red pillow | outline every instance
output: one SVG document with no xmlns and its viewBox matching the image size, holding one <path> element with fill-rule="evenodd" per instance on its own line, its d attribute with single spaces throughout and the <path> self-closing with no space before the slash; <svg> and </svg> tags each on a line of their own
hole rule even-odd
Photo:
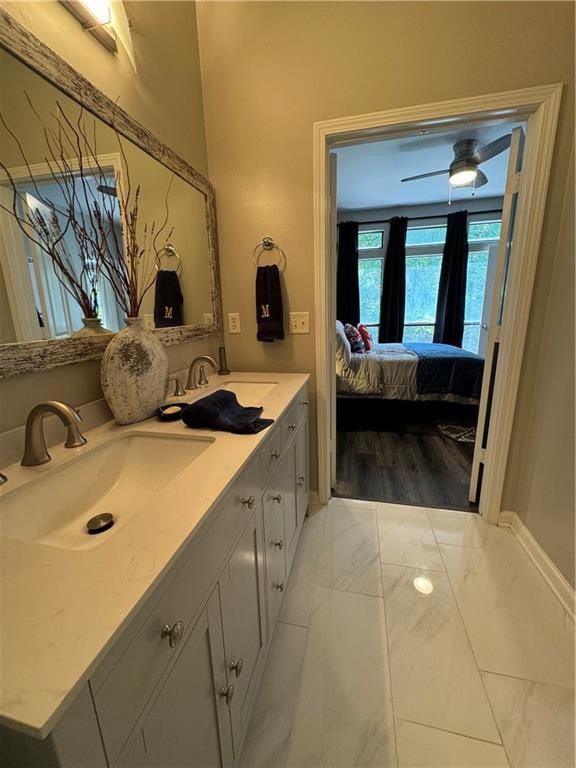
<svg viewBox="0 0 576 768">
<path fill-rule="evenodd" d="M 366 326 L 360 323 L 357 327 L 365 346 L 365 350 L 368 351 L 372 349 L 373 343 L 373 339 Z"/>
</svg>

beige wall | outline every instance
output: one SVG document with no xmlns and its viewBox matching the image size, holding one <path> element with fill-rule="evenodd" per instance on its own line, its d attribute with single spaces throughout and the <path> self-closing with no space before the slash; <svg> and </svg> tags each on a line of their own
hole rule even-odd
<svg viewBox="0 0 576 768">
<path fill-rule="evenodd" d="M 243 334 L 225 337 L 231 366 L 247 370 L 286 370 L 314 372 L 314 311 L 312 166 L 312 123 L 337 117 L 556 82 L 567 83 L 564 93 L 520 396 L 520 403 L 541 403 L 550 399 L 532 383 L 539 371 L 546 308 L 551 297 L 553 268 L 574 123 L 573 36 L 574 14 L 572 2 L 428 2 L 213 2 L 198 0 L 198 22 L 210 169 L 218 200 L 220 249 L 225 312 L 240 311 Z M 288 337 L 284 343 L 260 344 L 255 340 L 254 271 L 249 260 L 254 246 L 266 233 L 274 236 L 286 251 L 288 263 L 285 275 L 287 309 L 311 311 L 312 334 Z M 523 459 L 519 444 L 536 444 L 540 434 L 530 431 L 525 408 L 520 406 L 515 424 L 510 476 L 515 476 Z M 566 564 L 566 545 L 560 530 L 545 537 L 529 515 L 526 519 L 553 559 Z M 545 339 L 555 361 L 569 341 L 566 329 Z M 519 509 L 518 485 L 507 478 L 505 494 L 506 508 Z M 567 285 L 571 275 L 566 260 L 557 259 L 554 285 Z M 567 413 L 567 388 L 548 407 L 557 414 Z M 550 444 L 550 464 L 563 447 Z M 536 466 L 535 473 L 543 473 L 546 484 L 546 467 Z M 543 421 L 532 420 L 532 427 L 538 429 Z"/>
<path fill-rule="evenodd" d="M 574 270 L 575 246 L 574 151 L 573 147 L 556 252 L 549 264 L 550 282 L 545 311 L 537 317 L 532 316 L 530 325 L 539 324 L 539 345 L 527 351 L 535 360 L 525 360 L 525 367 L 534 372 L 522 388 L 516 411 L 516 423 L 523 426 L 515 430 L 507 491 L 507 508 L 515 510 L 570 582 L 574 584 L 574 554 L 575 512 L 574 475 L 575 460 L 574 445 L 574 321 Z"/>
<path fill-rule="evenodd" d="M 197 41 L 195 7 L 193 2 L 129 2 L 124 5 L 133 24 L 132 33 L 137 70 L 136 74 L 122 48 L 116 56 L 110 54 L 55 0 L 44 2 L 10 2 L 0 0 L 0 5 L 110 97 L 118 100 L 122 107 L 202 173 L 207 174 L 207 163 L 202 96 Z M 100 396 L 98 363 L 87 363 L 15 378 L 0 382 L 0 431 L 22 424 L 32 404 L 50 398 L 63 399 L 73 404 L 79 404 Z M 171 370 L 184 367 L 194 355 L 206 352 L 213 354 L 217 350 L 218 340 L 168 348 Z"/>
</svg>

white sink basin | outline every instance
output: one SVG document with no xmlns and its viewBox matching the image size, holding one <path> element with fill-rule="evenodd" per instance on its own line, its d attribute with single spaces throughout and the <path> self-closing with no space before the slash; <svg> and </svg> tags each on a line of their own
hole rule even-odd
<svg viewBox="0 0 576 768">
<path fill-rule="evenodd" d="M 150 501 L 151 497 L 206 450 L 213 441 L 209 438 L 176 437 L 146 433 L 132 433 L 114 438 L 93 448 L 86 448 L 73 460 L 2 496 L 0 500 L 0 535 L 7 537 L 69 549 L 84 549 L 103 543 L 124 523 Z M 89 535 L 85 526 L 90 518 L 103 513 L 111 513 L 114 517 L 114 526 L 107 531 L 96 535 Z"/>
<path fill-rule="evenodd" d="M 278 382 L 262 382 L 236 381 L 230 380 L 218 386 L 218 389 L 225 389 L 235 392 L 238 402 L 243 406 L 260 406 L 264 398 L 276 387 Z"/>
</svg>

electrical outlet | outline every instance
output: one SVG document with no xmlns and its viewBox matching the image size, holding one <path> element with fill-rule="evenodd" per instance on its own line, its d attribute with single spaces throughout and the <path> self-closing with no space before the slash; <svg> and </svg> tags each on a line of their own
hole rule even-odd
<svg viewBox="0 0 576 768">
<path fill-rule="evenodd" d="M 206 312 L 208 313 L 203 313 L 203 324 L 206 325 L 213 325 L 214 321 L 214 316 L 212 312 Z"/>
<path fill-rule="evenodd" d="M 310 333 L 309 320 L 309 312 L 289 312 L 289 325 L 291 334 L 306 334 Z"/>
<path fill-rule="evenodd" d="M 228 313 L 228 330 L 230 334 L 241 334 L 240 314 L 238 313 Z"/>
</svg>

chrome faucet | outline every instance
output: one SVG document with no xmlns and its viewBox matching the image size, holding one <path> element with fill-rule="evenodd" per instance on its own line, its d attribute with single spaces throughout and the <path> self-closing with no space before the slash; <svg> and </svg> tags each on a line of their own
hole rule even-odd
<svg viewBox="0 0 576 768">
<path fill-rule="evenodd" d="M 217 365 L 213 358 L 205 355 L 201 355 L 194 359 L 190 365 L 188 372 L 188 376 L 185 390 L 193 390 L 208 385 L 204 363 L 210 364 L 214 370 L 217 370 Z M 195 376 L 196 370 L 196 366 L 200 364 L 199 376 L 197 381 Z"/>
<path fill-rule="evenodd" d="M 172 382 L 174 385 L 174 390 L 171 395 L 175 397 L 185 396 L 186 392 L 182 385 L 180 378 L 176 375 L 173 376 L 169 376 L 168 381 L 168 390 Z"/>
<path fill-rule="evenodd" d="M 65 443 L 65 448 L 73 448 L 83 446 L 87 441 L 80 431 L 78 425 L 82 420 L 78 412 L 66 403 L 55 401 L 48 401 L 37 405 L 30 411 L 26 422 L 24 455 L 21 462 L 21 466 L 36 466 L 49 462 L 51 458 L 46 446 L 43 423 L 46 416 L 49 412 L 58 416 L 67 429 L 67 437 Z"/>
</svg>

